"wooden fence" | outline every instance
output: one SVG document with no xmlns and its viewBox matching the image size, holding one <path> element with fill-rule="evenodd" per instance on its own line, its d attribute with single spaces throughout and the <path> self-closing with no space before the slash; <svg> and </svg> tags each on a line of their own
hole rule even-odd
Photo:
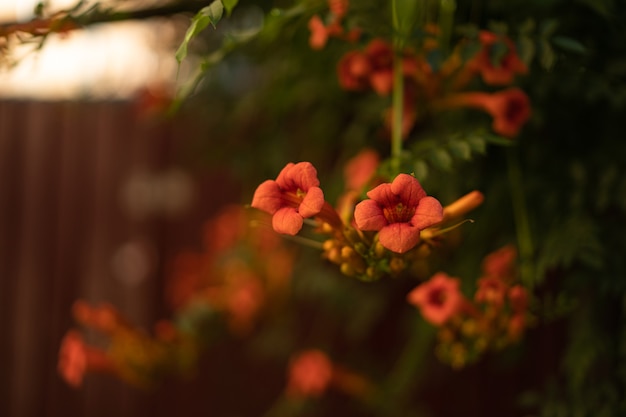
<svg viewBox="0 0 626 417">
<path fill-rule="evenodd" d="M 109 301 L 136 323 L 146 327 L 167 313 L 163 305 L 162 291 L 165 267 L 169 258 L 183 245 L 192 244 L 200 238 L 199 227 L 214 207 L 228 200 L 228 192 L 219 193 L 221 201 L 208 201 L 197 191 L 206 182 L 225 183 L 218 173 L 192 177 L 178 167 L 177 150 L 189 132 L 173 123 L 159 123 L 137 118 L 129 102 L 73 102 L 51 103 L 9 101 L 0 103 L 0 415 L 13 417 L 82 416 L 192 415 L 198 410 L 185 387 L 172 388 L 169 396 L 139 392 L 107 378 L 88 378 L 84 387 L 78 391 L 68 387 L 57 374 L 56 365 L 59 343 L 65 331 L 74 325 L 69 309 L 75 299 L 82 298 L 92 302 Z"/>
</svg>

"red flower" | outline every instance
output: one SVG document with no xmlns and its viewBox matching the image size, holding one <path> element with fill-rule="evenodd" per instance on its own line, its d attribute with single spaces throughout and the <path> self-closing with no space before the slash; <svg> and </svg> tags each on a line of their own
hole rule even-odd
<svg viewBox="0 0 626 417">
<path fill-rule="evenodd" d="M 371 73 L 369 78 L 372 88 L 380 95 L 386 95 L 391 92 L 393 85 L 393 49 L 388 43 L 380 39 L 373 39 L 368 45 L 365 52 L 371 67 Z"/>
<path fill-rule="evenodd" d="M 377 152 L 372 149 L 364 149 L 346 163 L 344 170 L 344 175 L 346 183 L 346 188 L 350 190 L 360 191 L 374 176 L 379 166 L 380 158 Z"/>
<path fill-rule="evenodd" d="M 501 308 L 504 303 L 508 287 L 501 279 L 492 276 L 489 276 L 478 279 L 478 288 L 475 294 L 474 298 L 476 302 L 489 304 L 497 308 Z"/>
<path fill-rule="evenodd" d="M 349 51 L 340 60 L 337 67 L 338 76 L 338 80 L 341 87 L 347 90 L 354 91 L 361 91 L 367 89 L 369 86 L 369 77 L 371 70 L 370 64 L 366 55 L 359 51 Z"/>
<path fill-rule="evenodd" d="M 480 109 L 490 114 L 493 118 L 492 129 L 497 133 L 507 137 L 513 137 L 517 135 L 519 131 L 529 118 L 531 113 L 530 104 L 528 97 L 523 91 L 517 88 L 512 88 L 496 93 L 471 92 L 457 94 L 450 97 L 439 102 L 438 106 L 441 108 L 456 107 L 472 107 Z"/>
<path fill-rule="evenodd" d="M 273 215 L 272 225 L 276 232 L 285 234 L 294 235 L 301 230 L 304 218 L 312 217 L 320 213 L 325 203 L 323 192 L 319 186 L 316 170 L 310 162 L 301 162 L 296 164 L 290 163 L 286 165 L 275 180 L 268 180 L 259 185 L 254 194 L 251 206 Z"/>
<path fill-rule="evenodd" d="M 459 289 L 459 279 L 447 276 L 444 272 L 439 272 L 433 276 L 430 280 L 418 286 L 407 295 L 407 301 L 411 304 L 420 309 L 422 316 L 431 323 L 438 326 L 443 324 L 460 311 L 464 303 L 464 298 Z"/>
<path fill-rule="evenodd" d="M 381 184 L 367 193 L 369 200 L 365 200 L 356 205 L 354 215 L 357 228 L 366 231 L 379 231 L 379 242 L 386 248 L 397 253 L 403 253 L 415 247 L 420 239 L 420 231 L 441 221 L 443 217 L 443 210 L 439 201 L 432 197 L 427 196 L 417 179 L 408 174 L 400 174 L 390 183 Z"/>
<path fill-rule="evenodd" d="M 79 387 L 82 383 L 84 375 L 87 371 L 114 372 L 115 368 L 113 364 L 103 351 L 86 345 L 81 335 L 76 330 L 69 330 L 62 340 L 59 352 L 58 365 L 58 372 L 67 383 L 74 387 Z"/>
<path fill-rule="evenodd" d="M 482 262 L 482 269 L 485 275 L 508 281 L 514 277 L 515 273 L 515 267 L 514 263 L 517 257 L 517 251 L 514 245 L 507 245 L 487 255 Z"/>
<path fill-rule="evenodd" d="M 515 285 L 508 290 L 508 295 L 510 304 L 513 311 L 517 313 L 524 313 L 528 306 L 528 293 L 526 289 L 520 285 Z"/>
<path fill-rule="evenodd" d="M 311 33 L 309 39 L 309 44 L 312 49 L 318 50 L 323 49 L 326 44 L 328 40 L 328 31 L 322 20 L 319 16 L 315 15 L 310 18 L 308 23 L 308 27 Z"/>
<path fill-rule="evenodd" d="M 349 6 L 349 0 L 328 0 L 329 9 L 334 15 L 337 19 L 343 18 L 347 13 Z"/>
<path fill-rule="evenodd" d="M 324 393 L 332 381 L 333 375 L 333 365 L 327 355 L 321 351 L 315 349 L 311 349 L 303 352 L 291 359 L 288 372 L 288 381 L 287 392 L 290 396 L 297 397 L 318 397 Z"/>
<path fill-rule="evenodd" d="M 131 328 L 130 324 L 114 306 L 108 303 L 102 303 L 96 306 L 92 306 L 82 300 L 76 300 L 72 307 L 72 312 L 76 320 L 84 326 L 93 328 L 107 334 L 112 334 L 125 331 Z"/>
<path fill-rule="evenodd" d="M 471 70 L 479 72 L 484 82 L 490 85 L 506 85 L 512 82 L 516 74 L 525 74 L 527 71 L 527 66 L 519 59 L 514 45 L 509 38 L 499 38 L 496 34 L 486 31 L 481 31 L 479 37 L 482 47 L 478 54 L 467 64 Z M 500 57 L 494 57 L 494 48 L 498 45 L 506 47 L 506 53 Z"/>
<path fill-rule="evenodd" d="M 391 91 L 393 87 L 393 69 L 394 51 L 390 44 L 381 39 L 373 39 L 367 46 L 364 52 L 355 51 L 351 51 L 345 54 L 341 59 L 338 65 L 338 75 L 340 85 L 345 89 L 359 91 L 371 88 L 377 93 L 382 96 L 388 95 Z M 413 77 L 424 65 L 420 66 L 414 57 L 407 52 L 403 59 L 402 70 L 405 77 Z"/>
</svg>

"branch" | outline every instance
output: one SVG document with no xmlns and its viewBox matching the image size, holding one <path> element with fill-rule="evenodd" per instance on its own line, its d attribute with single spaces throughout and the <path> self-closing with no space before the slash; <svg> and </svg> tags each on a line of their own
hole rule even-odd
<svg viewBox="0 0 626 417">
<path fill-rule="evenodd" d="M 182 1 L 166 5 L 151 8 L 123 11 L 118 11 L 111 9 L 102 9 L 96 5 L 80 15 L 73 15 L 71 10 L 58 12 L 49 17 L 43 18 L 37 18 L 21 23 L 13 22 L 0 24 L 0 38 L 5 37 L 18 33 L 25 33 L 34 36 L 44 36 L 50 33 L 61 33 L 86 27 L 96 24 L 124 21 L 141 20 L 157 17 L 165 17 L 187 12 L 195 12 L 206 4 L 207 0 L 182 0 Z"/>
</svg>

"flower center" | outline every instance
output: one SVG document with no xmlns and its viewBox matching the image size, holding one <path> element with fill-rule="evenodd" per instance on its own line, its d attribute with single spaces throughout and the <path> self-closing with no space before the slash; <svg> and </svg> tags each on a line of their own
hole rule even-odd
<svg viewBox="0 0 626 417">
<path fill-rule="evenodd" d="M 445 302 L 446 297 L 445 296 L 445 292 L 440 288 L 436 288 L 429 292 L 428 301 L 429 304 L 434 306 L 441 307 Z"/>
<path fill-rule="evenodd" d="M 413 216 L 415 212 L 415 207 L 409 207 L 400 202 L 394 206 L 390 207 L 383 208 L 383 213 L 385 217 L 389 223 L 405 223 L 410 221 Z"/>
<path fill-rule="evenodd" d="M 509 101 L 506 107 L 505 116 L 507 120 L 513 123 L 517 122 L 523 115 L 525 107 L 523 101 L 516 99 L 514 99 Z"/>
</svg>

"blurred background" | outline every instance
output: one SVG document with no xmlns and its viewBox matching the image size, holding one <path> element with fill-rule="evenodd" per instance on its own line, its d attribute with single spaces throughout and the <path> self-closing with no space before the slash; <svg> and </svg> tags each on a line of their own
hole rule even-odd
<svg viewBox="0 0 626 417">
<path fill-rule="evenodd" d="M 193 95 L 174 116 L 167 111 L 178 89 L 190 82 L 201 56 L 213 50 L 232 29 L 254 31 L 264 24 L 269 10 L 292 2 L 242 1 L 233 17 L 195 43 L 188 58 L 179 66 L 174 56 L 199 2 L 136 19 L 91 25 L 84 29 L 49 36 L 40 51 L 36 42 L 12 47 L 1 55 L 0 97 L 0 416 L 256 416 L 284 384 L 284 369 L 275 370 L 262 361 L 241 360 L 248 352 L 240 339 L 221 343 L 201 359 L 194 378 L 168 381 L 151 392 L 137 389 L 105 376 L 90 376 L 79 390 L 68 386 L 57 374 L 58 345 L 73 321 L 70 308 L 76 299 L 112 303 L 136 325 L 147 328 L 172 314 L 164 293 L 176 253 L 201 246 L 203 223 L 226 204 L 249 202 L 256 183 L 274 177 L 286 161 L 311 160 L 333 196 L 343 163 L 365 145 L 384 150 L 377 99 L 365 100 L 337 89 L 334 66 L 344 50 L 331 48 L 328 54 L 315 54 L 308 49 L 308 33 L 303 20 L 256 45 L 245 45 L 211 70 Z M 518 26 L 532 18 L 539 34 L 541 23 L 558 21 L 557 35 L 578 41 L 552 48 L 538 41 L 530 74 L 521 83 L 533 101 L 533 116 L 518 153 L 526 174 L 529 199 L 541 251 L 576 242 L 561 258 L 542 257 L 548 277 L 541 287 L 554 317 L 531 330 L 521 348 L 457 372 L 431 362 L 414 398 L 429 411 L 409 415 L 554 416 L 620 415 L 625 403 L 626 313 L 626 279 L 623 255 L 626 202 L 626 149 L 623 119 L 626 114 L 626 6 L 620 1 L 483 1 L 457 1 L 457 17 L 483 26 L 496 19 Z M 503 241 L 502 230 L 512 229 L 510 215 L 500 215 L 509 198 L 502 186 L 503 151 L 491 148 L 488 154 L 455 164 L 455 171 L 438 170 L 424 184 L 440 190 L 443 203 L 473 187 L 492 192 L 490 200 L 476 219 L 491 225 L 479 236 L 468 237 L 468 242 Z M 384 324 L 405 311 L 372 301 L 374 290 L 321 280 L 317 292 L 355 291 L 371 309 L 367 331 L 383 335 L 371 345 L 375 355 L 393 355 L 401 338 Z M 36 0 L 0 0 L 0 23 L 26 22 L 35 16 Z M 345 398 L 336 397 L 322 415 L 371 415 L 345 406 Z M 150 1 L 120 3 L 113 0 L 110 5 L 160 10 L 161 3 Z M 46 6 L 63 10 L 75 4 L 69 0 L 52 0 Z M 476 266 L 476 254 L 486 246 L 475 245 L 464 255 Z M 319 266 L 308 275 L 330 277 L 330 271 Z M 573 312 L 567 301 L 582 294 Z M 346 358 L 353 346 L 345 341 L 342 352 Z M 394 284 L 387 294 L 407 289 Z M 316 255 L 305 251 L 309 262 Z"/>
</svg>

